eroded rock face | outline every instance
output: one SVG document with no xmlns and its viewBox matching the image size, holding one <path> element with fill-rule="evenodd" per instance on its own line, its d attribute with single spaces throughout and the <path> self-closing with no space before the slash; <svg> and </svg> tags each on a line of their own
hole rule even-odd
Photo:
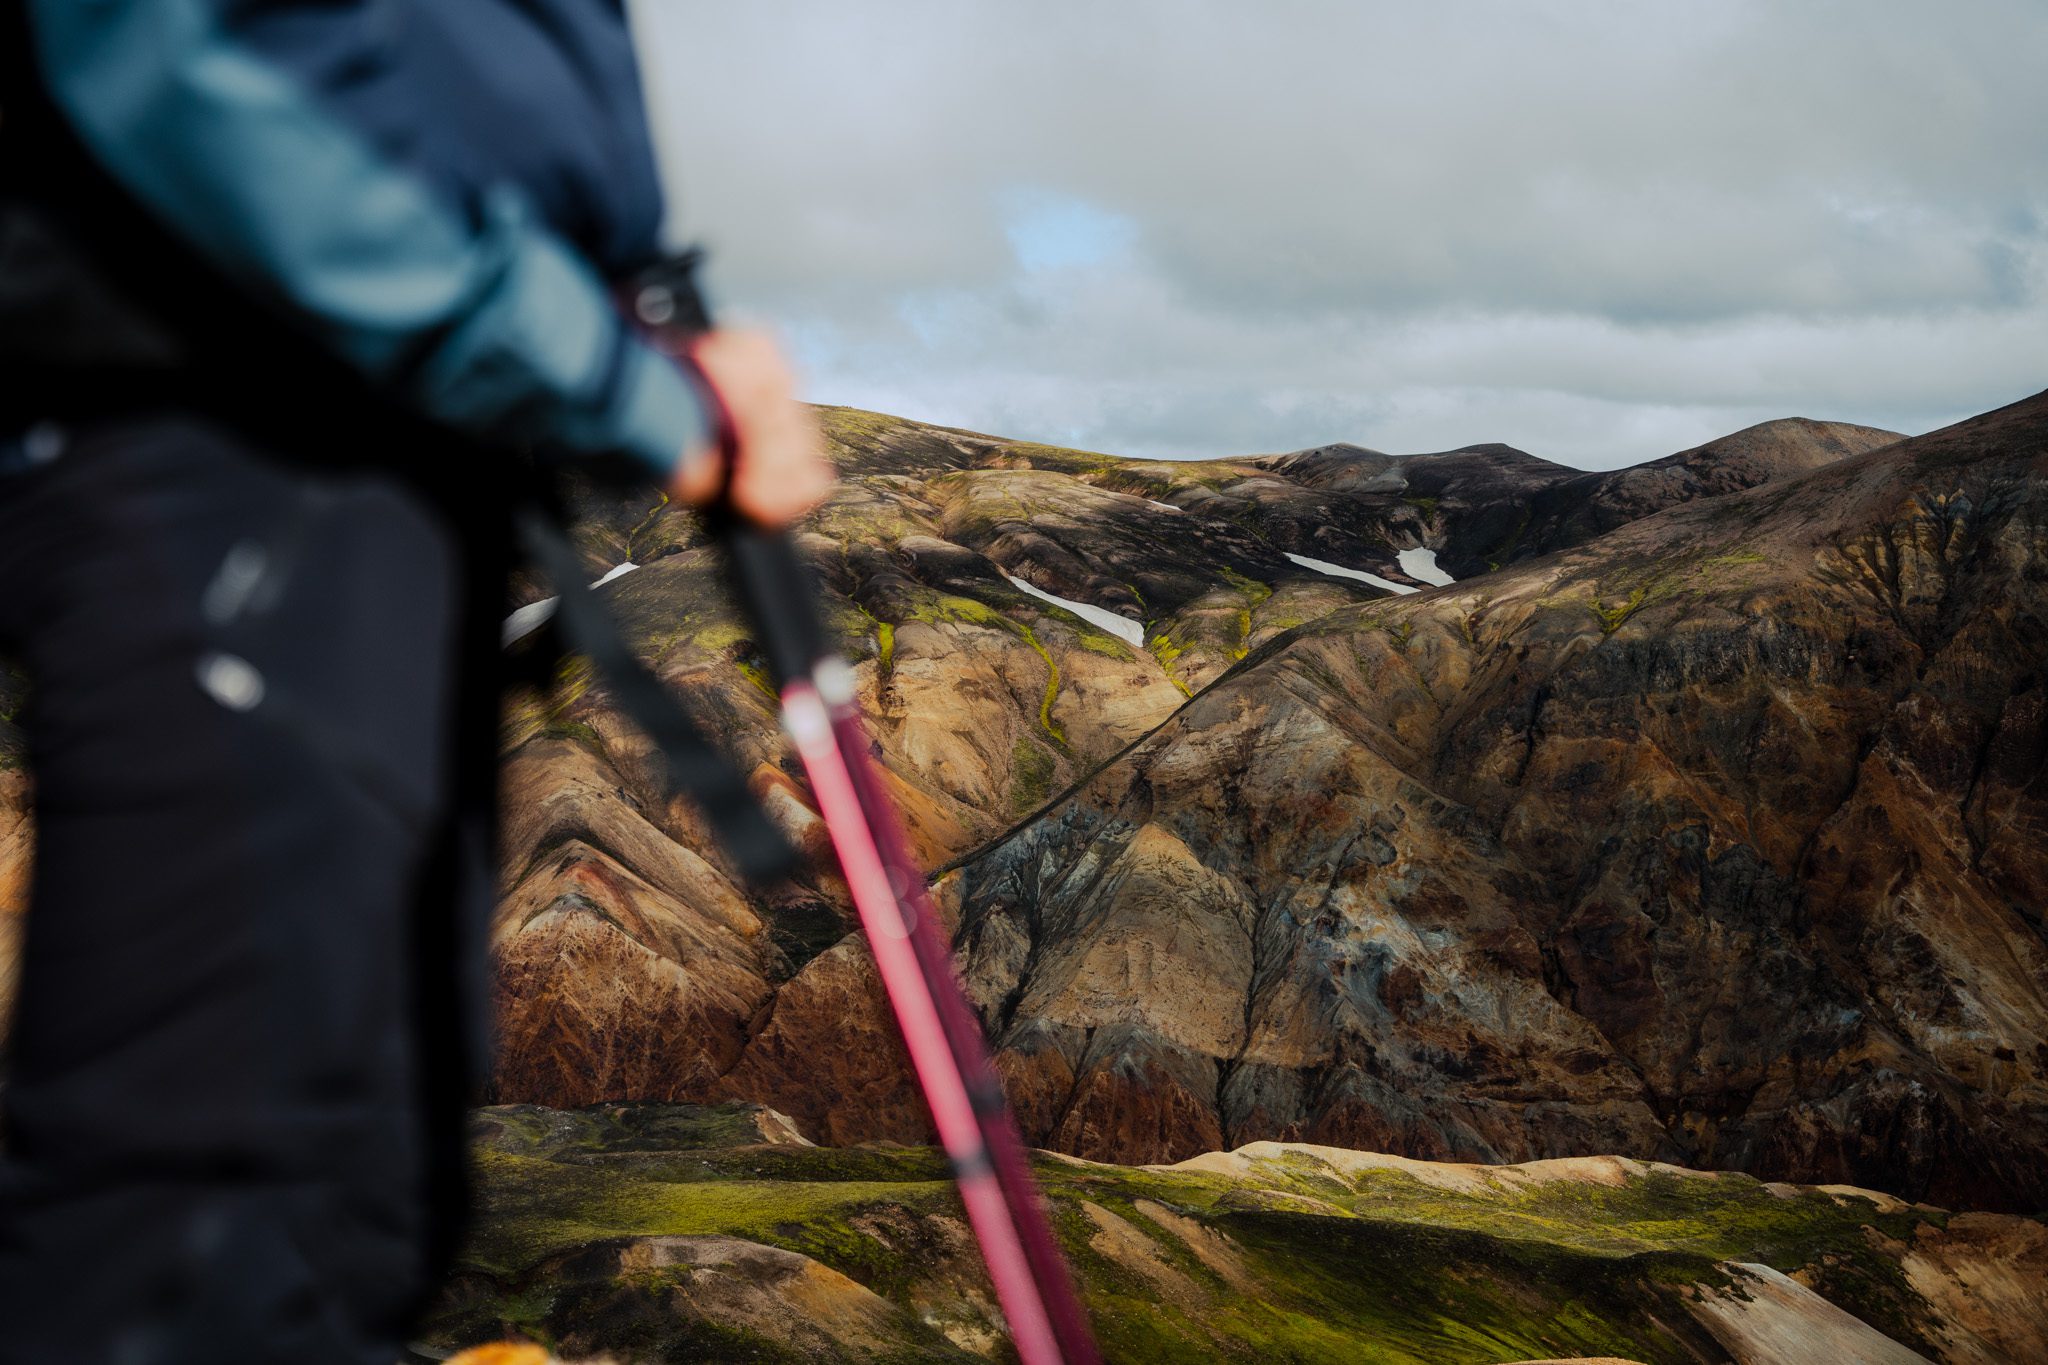
<svg viewBox="0 0 2048 1365">
<path fill-rule="evenodd" d="M 1901 445 L 1870 429 L 1776 422 L 1634 470 L 1586 477 L 1500 446 L 1399 459 L 1349 447 L 1198 466 L 1115 461 L 852 413 L 828 414 L 848 480 L 804 536 L 859 674 L 876 741 L 923 857 L 947 865 L 967 983 L 1000 1040 L 999 1063 L 1031 1140 L 1092 1158 L 1152 1162 L 1268 1137 L 1486 1162 L 1612 1151 L 2006 1208 L 2048 1205 L 2044 814 L 2042 402 Z M 497 949 L 507 1040 L 501 1096 L 551 1102 L 640 1094 L 763 1101 L 832 1141 L 922 1139 L 923 1115 L 839 885 L 826 875 L 767 898 L 742 895 L 686 808 L 662 809 L 639 746 L 592 690 L 514 719 L 507 901 Z M 647 654 L 732 746 L 787 829 L 823 848 L 805 788 L 779 747 L 752 653 L 685 518 L 612 509 L 585 531 L 594 570 L 616 555 L 646 566 L 606 590 Z M 1480 578 L 1407 598 L 1296 565 L 1293 552 L 1403 578 L 1394 547 L 1416 544 Z M 1144 649 L 1013 587 L 1013 579 L 1143 623 Z M 1490 574 L 1480 550 L 1518 561 L 1515 534 L 1566 552 Z"/>
<path fill-rule="evenodd" d="M 2048 1347 L 2048 1227 L 2038 1221 L 1982 1214 L 1958 1214 L 1941 1227 L 1923 1227 L 1902 1247 L 1902 1267 L 1908 1286 L 1929 1305 L 1930 1333 L 1939 1343 L 1944 1358 L 1979 1365 L 2024 1360 Z"/>
<path fill-rule="evenodd" d="M 541 740 L 507 764 L 507 791 L 514 799 L 505 833 L 507 885 L 493 935 L 494 991 L 499 1041 L 495 1088 L 507 1095 L 547 1094 L 574 1104 L 624 1096 L 672 1100 L 700 1095 L 740 1058 L 752 1019 L 772 995 L 767 979 L 774 957 L 758 916 L 711 865 L 640 816 L 623 798 L 616 775 L 578 744 Z"/>
<path fill-rule="evenodd" d="M 2034 1208 L 2048 1203 L 2048 956 L 2040 917 L 2048 865 L 2048 731 L 2042 707 L 2048 644 L 2048 403 L 2038 401 L 1782 483 L 1641 520 L 1567 555 L 1418 598 L 1346 609 L 1303 628 L 1218 682 L 1073 797 L 965 865 L 962 944 L 985 1003 L 1032 1075 L 1060 1074 L 1040 1057 L 1053 1046 L 1073 1077 L 1066 1107 L 1033 1102 L 1034 1136 L 1104 1160 L 1157 1160 L 1153 1136 L 1076 1118 L 1122 1105 L 1132 1114 L 1201 1097 L 1174 1154 L 1270 1135 L 1490 1162 L 1605 1149 L 1790 1177 L 1845 1180 L 1968 1205 Z M 1173 933 L 1184 990 L 1131 995 L 1116 1018 L 1071 982 L 1159 980 L 1153 957 Z M 1151 869 L 1168 843 L 1217 880 L 1200 888 Z"/>
<path fill-rule="evenodd" d="M 851 1143 L 923 1133 L 926 1122 L 922 1102 L 882 994 L 878 975 L 863 942 L 850 937 L 814 959 L 776 994 L 774 1008 L 735 1066 L 723 1076 L 713 1092 L 720 1097 L 758 1099 L 788 1113 L 804 1131 L 830 1143 Z"/>
</svg>

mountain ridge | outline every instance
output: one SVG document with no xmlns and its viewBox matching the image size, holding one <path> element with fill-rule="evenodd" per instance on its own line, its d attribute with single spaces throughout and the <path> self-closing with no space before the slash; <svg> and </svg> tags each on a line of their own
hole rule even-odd
<svg viewBox="0 0 2048 1365">
<path fill-rule="evenodd" d="M 1301 628 L 1268 645 L 1261 658 L 1247 660 L 1240 670 L 1233 670 L 1232 679 L 1241 679 L 1243 675 L 1261 668 L 1269 669 L 1288 653 L 1302 651 L 1308 642 L 1327 638 L 1347 639 L 1357 624 L 1376 618 L 1379 625 L 1392 621 L 1398 634 L 1400 618 L 1434 618 L 1440 629 L 1446 616 L 1458 611 L 1458 603 L 1483 600 L 1492 605 L 1511 600 L 1519 594 L 1526 596 L 1531 586 L 1552 586 L 1561 576 L 1570 577 L 1574 563 L 1599 562 L 1602 555 L 1611 555 L 1615 547 L 1610 544 L 1605 551 L 1592 547 L 1583 547 L 1532 565 L 1522 565 L 1480 582 L 1439 589 L 1425 598 L 1404 598 L 1393 602 L 1364 604 L 1347 608 Z M 1092 1130 L 1088 1126 L 1094 1120 L 1080 1118 L 1080 1128 L 1074 1128 L 1074 1096 L 1086 1088 L 1085 1076 L 1090 1066 L 1108 1064 L 1108 1060 L 1098 1055 L 1100 1051 L 1092 1028 L 1087 1029 L 1083 1041 L 1046 1051 L 1045 1038 L 1019 1034 L 1014 1014 L 1008 1018 L 1017 1045 L 1023 1049 L 1027 1060 L 1016 1063 L 1022 1068 L 1034 1057 L 1040 1062 L 1056 1053 L 1066 1057 L 1065 1063 L 1054 1064 L 1055 1071 L 1066 1075 L 1065 1067 L 1076 1073 L 1061 1083 L 1070 1097 L 1065 1103 L 1070 1127 L 1061 1130 L 1067 1136 L 1053 1139 L 1065 1143 L 1108 1143 L 1101 1150 L 1119 1152 L 1128 1157 L 1136 1153 L 1128 1144 L 1136 1142 L 1142 1147 L 1144 1140 L 1126 1131 L 1121 1137 L 1113 1128 Z M 1197 1097 L 1207 1086 L 1197 1081 L 1191 1090 L 1180 1089 L 1187 1079 L 1186 1067 L 1194 1063 L 1183 1051 L 1177 1053 L 1172 1045 L 1133 1044 L 1126 1037 L 1118 1066 L 1137 1067 L 1142 1072 L 1147 1064 L 1154 1067 L 1154 1074 L 1144 1088 L 1155 1094 L 1180 1095 L 1180 1100 L 1162 1101 L 1174 1115 L 1174 1122 L 1191 1123 L 1191 1114 L 1197 1114 L 1207 1106 Z M 1983 437 L 1987 427 L 1997 428 L 2018 423 L 2038 436 L 2044 404 L 2037 397 L 1972 423 L 1907 444 L 1912 447 L 1915 466 L 1932 461 L 1937 465 L 1955 455 L 1971 453 L 1957 449 L 1959 444 L 1966 445 Z M 1604 604 L 1596 591 L 1581 609 L 1583 624 L 1569 629 L 1583 643 L 1594 644 L 1627 639 L 1630 632 L 1642 630 L 1640 619 L 1632 628 L 1629 623 L 1643 605 L 1647 593 L 1639 586 L 1618 601 Z M 1638 541 L 1658 542 L 1661 548 L 1669 549 L 1668 540 L 1674 533 L 1682 535 L 1699 524 L 1711 529 L 1714 522 L 1743 523 L 1751 520 L 1747 512 L 1713 503 L 1700 503 L 1665 512 L 1635 525 L 1622 533 L 1624 538 L 1632 536 Z M 1817 544 L 1829 545 L 1829 531 L 1839 539 L 1841 527 L 1815 526 L 1811 508 L 1810 489 L 1799 490 L 1799 504 L 1788 503 L 1789 492 L 1781 489 L 1756 491 L 1738 496 L 1754 502 L 1770 502 L 1760 523 L 1768 531 L 1772 518 L 1792 523 Z M 1478 756 L 1470 751 L 1478 746 L 1453 744 L 1449 751 L 1451 762 L 1440 754 L 1433 765 L 1411 751 L 1403 753 L 1400 743 L 1378 744 L 1395 774 L 1419 774 L 1423 778 L 1435 778 L 1440 786 L 1452 770 L 1469 771 L 1470 761 Z M 2004 1168 L 2001 1175 L 1984 1177 L 1984 1182 L 1971 1191 L 1978 1197 L 2001 1197 L 2019 1201 L 2042 1201 L 2038 1178 L 2029 1175 L 2027 1165 L 2014 1166 L 2015 1157 L 2009 1155 L 2001 1162 L 1992 1162 Z M 2037 989 L 2029 999 L 2025 987 L 2025 973 L 2021 973 L 2019 981 L 2007 980 L 2004 984 L 2010 998 L 2000 1002 L 2003 1007 L 2020 1009 L 2022 1018 L 2029 1019 L 2034 1045 L 2038 1050 L 2041 1007 Z M 1853 460 L 1849 467 L 1830 465 L 1835 481 L 1853 486 L 1870 483 L 1865 472 L 1883 463 L 1875 452 Z M 1408 1112 L 1410 1122 L 1424 1122 L 1412 1104 L 1405 1105 L 1390 1095 L 1381 1095 L 1371 1102 L 1359 1100 L 1367 1113 Z M 1218 729 L 1226 723 L 1219 717 L 1195 718 L 1184 712 L 1161 729 L 1169 732 L 1178 724 L 1186 733 Z M 2038 772 L 2038 753 L 2041 743 L 2037 721 L 2029 718 L 2030 712 L 2019 721 L 2027 729 L 2026 754 L 2020 761 L 2019 775 L 2024 778 L 2026 761 L 2034 762 Z M 1020 967 L 1016 959 L 991 950 L 982 955 L 990 960 L 983 968 L 999 978 L 1006 978 Z M 1484 712 L 1474 712 L 1468 700 L 1464 721 L 1454 724 L 1447 720 L 1445 730 L 1456 731 L 1465 728 L 1484 729 L 1489 718 Z M 1489 1153 L 1484 1159 L 1497 1160 L 1510 1153 L 1494 1147 L 1489 1150 L 1489 1140 L 1471 1130 L 1462 1137 L 1449 1140 L 1478 1142 L 1480 1151 Z M 1341 1135 L 1346 1145 L 1380 1145 L 1369 1139 L 1388 1136 L 1385 1132 L 1369 1129 Z M 1767 563 L 1767 556 L 1756 555 L 1754 559 L 1726 566 L 1726 571 L 1767 575 L 1768 569 L 1757 567 Z M 1560 977 L 1568 978 L 1571 973 L 1555 964 L 1544 963 L 1539 971 L 1530 971 L 1531 976 L 1543 976 L 1552 987 L 1560 984 Z M 1920 1159 L 1921 1179 L 1955 1180 L 1959 1177 L 1936 1173 L 1929 1164 L 1940 1165 L 1939 1158 L 1923 1153 Z M 1214 1113 L 1223 1114 L 1230 1107 L 1223 1094 L 1232 1081 L 1227 1076 L 1215 1082 Z M 1240 1121 L 1255 1121 L 1259 1102 L 1249 1095 L 1239 1095 Z M 2025 707 L 2036 706 L 2039 692 L 2038 675 L 2024 679 Z M 1845 513 L 1845 518 L 1851 522 L 1867 510 L 1860 503 L 1881 494 L 1872 488 L 1862 488 L 1859 504 Z M 980 913 L 1000 916 L 1004 892 L 990 892 Z M 2037 620 L 2027 628 L 2035 633 L 2025 635 L 2031 657 L 2039 660 L 2041 647 Z M 969 891 L 970 911 L 967 918 L 969 942 L 978 930 L 973 902 L 977 893 Z M 2035 1118 L 2025 1121 L 2037 1135 L 2028 1141 L 2040 1142 L 2038 1100 L 2033 1100 Z M 1852 1167 L 1857 1160 L 1882 1162 L 1886 1159 L 1881 1153 L 1869 1152 L 1848 1161 Z M 2039 493 L 2039 456 L 2032 457 L 2033 491 Z M 1838 570 L 1844 583 L 1858 581 L 1846 562 Z M 1372 726 L 1365 730 L 1350 730 L 1353 739 L 1363 743 L 1371 736 Z M 1284 800 L 1278 791 L 1268 792 L 1262 789 L 1260 795 L 1268 804 Z M 1763 1153 L 1737 1154 L 1738 1160 L 1755 1159 L 1771 1160 L 1767 1148 Z M 1670 1118 L 1658 1118 L 1643 1134 L 1660 1128 L 1668 1131 Z M 1225 781 L 1225 775 L 1218 767 L 1203 770 L 1214 781 Z M 1443 1140 L 1427 1138 L 1426 1133 L 1410 1131 L 1408 1142 Z M 1239 852 L 1221 860 L 1206 860 L 1219 866 L 1247 855 Z M 2020 1087 L 2022 1094 L 2038 1094 L 2038 1081 Z M 1201 1130 L 1202 1139 L 1217 1136 L 1219 1131 L 1210 1126 Z M 1991 1186 L 2008 1178 L 2016 1183 L 1994 1192 Z M 1084 1010 L 1075 1018 L 1078 1026 L 1084 1025 L 1091 1016 Z M 1420 1077 L 1410 1077 L 1420 1088 L 1435 1093 Z M 1152 1062 L 1141 1065 L 1133 1059 L 1141 1055 L 1152 1055 Z M 1838 551 L 1852 560 L 1857 547 L 1852 543 L 1846 551 Z M 1439 861 L 1447 862 L 1455 856 L 1446 849 L 1440 853 Z M 1615 1083 L 1626 1089 L 1625 1073 L 1617 1073 Z M 1468 1051 L 1478 1040 L 1467 1036 L 1462 1047 Z M 1819 1152 L 1808 1152 L 1803 1159 L 1815 1160 L 1824 1159 Z M 1467 807 L 1483 813 L 1486 802 L 1482 797 L 1478 805 Z M 1440 638 L 1437 648 L 1446 645 L 1455 650 L 1456 644 Z M 2034 941 L 2033 959 L 2039 959 L 2040 942 Z M 1154 792 L 1150 788 L 1143 794 L 1146 802 L 1154 800 Z M 2031 552 L 2039 559 L 2038 532 Z M 1466 621 L 1461 628 L 1468 632 L 1480 628 Z M 1511 893 L 1496 886 L 1494 898 Z M 1119 1114 L 1119 1122 L 1129 1124 L 1129 1114 Z M 2005 1047 L 1998 1050 L 2018 1056 L 2014 1048 Z M 1378 1083 L 1366 1083 L 1366 1091 L 1374 1091 Z M 1894 456 L 1890 463 L 1897 466 L 1902 457 Z M 2039 876 L 2030 866 L 2026 876 Z M 1013 991 L 1008 997 L 1014 1007 L 1016 997 Z M 1034 855 L 1042 861 L 1044 854 L 1040 849 Z M 1526 754 L 1521 761 L 1525 769 L 1529 761 Z M 1566 1059 L 1566 1067 L 1581 1064 Z M 1457 783 L 1453 780 L 1449 790 L 1457 791 Z M 1476 667 L 1483 661 L 1474 658 L 1472 665 Z M 1190 703 L 1190 711 L 1203 702 Z M 1129 1052 L 1131 1045 L 1139 1048 L 1137 1053 Z M 2039 887 L 2037 882 L 2027 882 L 2026 886 Z M 1081 1049 L 1078 1055 L 1072 1055 L 1076 1045 Z M 1093 781 L 1101 782 L 1104 778 L 1099 774 Z M 1396 989 L 1414 989 L 1412 980 L 1408 987 Z M 996 1001 L 986 999 L 993 1009 Z M 1240 680 L 1237 685 L 1241 692 L 1244 685 Z M 1960 1178 L 1967 1185 L 1969 1176 Z M 1779 560 L 1777 564 L 1781 567 L 1787 561 Z M 1896 1182 L 1897 1172 L 1889 1176 Z M 1147 744 L 1159 743 L 1156 737 Z M 1415 629 L 1419 622 L 1405 628 Z M 1092 1138 L 1086 1135 L 1091 1131 L 1096 1134 Z M 1723 546 L 1710 546 L 1706 548 L 1727 548 Z M 2025 1028 L 2020 1036 L 2028 1036 Z M 1518 1155 L 1522 1149 L 1512 1148 Z M 1205 694 L 1205 700 L 1215 694 Z M 1497 796 L 1493 804 L 1500 805 Z M 1495 1133 L 1494 1142 L 1501 1136 Z"/>
<path fill-rule="evenodd" d="M 2040 536 L 2042 395 L 1923 438 L 1788 418 L 1608 475 L 1556 469 L 1542 487 L 1654 474 L 1606 532 L 1580 500 L 1540 525 L 1519 464 L 1499 478 L 1476 448 L 1414 457 L 1306 452 L 1184 464 L 1128 461 L 840 409 L 823 413 L 845 483 L 798 540 L 825 582 L 831 629 L 854 660 L 878 749 L 961 946 L 1033 1140 L 1130 1162 L 1282 1136 L 1493 1161 L 1599 1150 L 1863 1183 L 1992 1207 L 2040 1207 L 2044 1009 L 2001 958 L 2038 953 L 2044 873 L 2022 836 L 2041 828 Z M 584 673 L 507 712 L 503 896 L 491 946 L 502 1037 L 496 1095 L 566 1105 L 620 1098 L 763 1100 L 832 1141 L 918 1140 L 924 1121 L 841 888 L 820 874 L 768 895 L 745 894 L 687 806 L 665 802 L 647 749 Z M 577 534 L 594 580 L 625 561 L 642 567 L 602 588 L 639 650 L 736 754 L 756 790 L 798 842 L 822 853 L 824 833 L 778 737 L 751 640 L 722 595 L 709 546 L 679 508 L 587 490 Z M 1331 492 L 1272 464 L 1383 475 L 1376 460 L 1417 461 L 1429 487 Z M 1017 585 L 1018 581 L 1141 624 L 1138 647 Z M 21 820 L 0 847 L 0 894 L 24 887 L 27 841 Z M 1464 581 L 1436 588 L 1408 576 L 1398 553 L 1424 547 Z M 1410 595 L 1306 567 L 1290 555 L 1358 570 Z M 1701 460 L 1748 487 L 1708 493 Z M 0 794 L 17 818 L 27 787 L 15 770 Z M 1930 480 L 1928 500 L 1900 502 L 1899 478 Z M 0 673 L 0 715 L 19 704 L 19 678 Z"/>
</svg>

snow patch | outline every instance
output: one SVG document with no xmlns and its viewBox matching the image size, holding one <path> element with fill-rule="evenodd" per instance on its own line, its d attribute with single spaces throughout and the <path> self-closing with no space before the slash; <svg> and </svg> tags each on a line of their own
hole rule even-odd
<svg viewBox="0 0 2048 1365">
<path fill-rule="evenodd" d="M 1135 648 L 1143 648 L 1144 630 L 1141 624 L 1104 609 L 1053 595 L 1006 573 L 1005 578 L 1014 586 L 1025 593 L 1066 610 L 1087 622 L 1124 640 Z"/>
<path fill-rule="evenodd" d="M 1438 566 L 1435 551 L 1427 548 L 1399 550 L 1397 557 L 1402 571 L 1410 577 L 1422 582 L 1437 586 L 1449 585 L 1457 581 Z"/>
<path fill-rule="evenodd" d="M 553 616 L 558 602 L 557 597 L 549 597 L 519 607 L 504 619 L 502 630 L 502 645 L 509 646 L 538 628 Z"/>
<path fill-rule="evenodd" d="M 502 630 L 502 645 L 509 646 L 538 628 L 554 615 L 558 602 L 557 597 L 549 597 L 519 607 L 504 619 Z M 599 588 L 639 568 L 637 563 L 626 561 L 615 566 L 589 585 L 593 589 Z"/>
<path fill-rule="evenodd" d="M 1326 575 L 1355 579 L 1397 594 L 1411 594 L 1420 590 L 1411 585 L 1398 583 L 1365 571 L 1348 568 L 1331 563 L 1287 552 L 1285 557 L 1296 564 Z"/>
<path fill-rule="evenodd" d="M 1149 499 L 1143 499 L 1155 507 L 1178 513 L 1184 511 L 1179 506 L 1147 498 Z"/>
</svg>

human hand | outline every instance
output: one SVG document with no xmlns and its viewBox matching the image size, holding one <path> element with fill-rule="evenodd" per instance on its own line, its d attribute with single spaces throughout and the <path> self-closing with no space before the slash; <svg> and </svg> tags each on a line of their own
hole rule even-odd
<svg viewBox="0 0 2048 1365">
<path fill-rule="evenodd" d="M 773 529 L 789 525 L 825 499 L 836 477 L 824 455 L 822 435 L 810 412 L 795 400 L 795 382 L 777 344 L 766 332 L 719 329 L 693 339 L 688 353 L 725 406 L 737 447 L 728 500 L 736 512 L 759 525 Z M 687 461 L 669 485 L 672 498 L 700 506 L 719 496 L 726 477 L 715 458 Z"/>
</svg>

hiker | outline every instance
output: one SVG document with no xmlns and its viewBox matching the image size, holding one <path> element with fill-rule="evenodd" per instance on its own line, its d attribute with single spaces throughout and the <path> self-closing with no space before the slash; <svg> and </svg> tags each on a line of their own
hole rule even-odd
<svg viewBox="0 0 2048 1365">
<path fill-rule="evenodd" d="M 460 1232 L 463 1115 L 486 1061 L 481 1002 L 511 486 L 534 464 L 628 462 L 680 500 L 704 502 L 725 488 L 715 409 L 725 409 L 737 452 L 728 501 L 743 518 L 784 525 L 819 501 L 830 476 L 775 348 L 758 335 L 713 333 L 679 359 L 644 342 L 617 305 L 660 252 L 661 202 L 628 33 L 618 0 L 308 1 L 8 0 L 0 25 L 0 648 L 25 666 L 39 844 L 0 1117 L 0 1362 L 146 1365 L 205 1362 L 389 1365 Z"/>
</svg>

